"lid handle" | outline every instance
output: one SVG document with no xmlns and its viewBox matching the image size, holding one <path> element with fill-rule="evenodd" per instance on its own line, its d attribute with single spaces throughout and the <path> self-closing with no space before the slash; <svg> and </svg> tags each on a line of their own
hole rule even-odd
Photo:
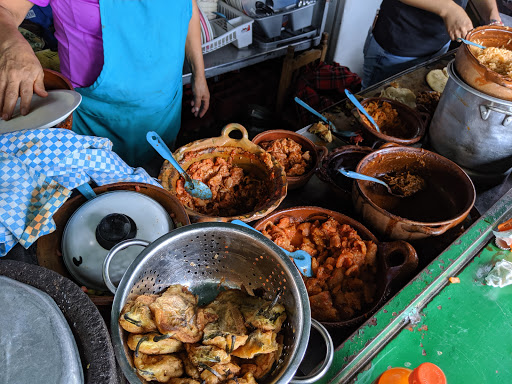
<svg viewBox="0 0 512 384">
<path fill-rule="evenodd" d="M 118 213 L 113 213 L 104 217 L 100 222 L 96 228 L 96 239 L 98 242 L 104 249 L 109 250 L 118 243 L 122 241 L 134 238 L 137 232 L 137 228 L 135 223 L 132 218 L 127 215 Z"/>
</svg>

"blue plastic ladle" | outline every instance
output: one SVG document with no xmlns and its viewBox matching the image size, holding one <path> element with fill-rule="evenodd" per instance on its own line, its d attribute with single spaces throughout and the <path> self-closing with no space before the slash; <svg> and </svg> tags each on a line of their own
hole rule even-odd
<svg viewBox="0 0 512 384">
<path fill-rule="evenodd" d="M 381 184 L 381 185 L 385 186 L 389 194 L 393 195 L 394 196 L 402 198 L 406 196 L 402 195 L 393 192 L 389 185 L 380 179 L 369 176 L 359 173 L 353 171 L 347 170 L 344 168 L 339 168 L 338 171 L 345 176 L 350 178 L 359 180 L 370 181 Z"/>
<path fill-rule="evenodd" d="M 488 48 L 484 46 L 474 42 L 459 37 L 458 39 L 457 37 L 457 41 L 465 43 L 465 44 L 474 46 L 481 49 L 485 49 Z"/>
<path fill-rule="evenodd" d="M 360 103 L 354 95 L 347 89 L 345 89 L 345 93 L 349 99 L 356 107 L 370 122 L 375 128 L 377 132 L 381 132 L 380 128 L 378 126 L 374 120 Z"/>
<path fill-rule="evenodd" d="M 298 251 L 291 252 L 281 247 L 279 247 L 288 257 L 292 258 L 295 264 L 299 270 L 304 276 L 309 277 L 313 277 L 313 275 L 311 263 L 312 259 L 310 254 L 305 251 L 301 250 L 296 250 Z M 240 220 L 234 220 L 230 222 L 253 230 L 259 233 L 261 233 L 251 226 Z"/>
<path fill-rule="evenodd" d="M 191 178 L 174 158 L 170 150 L 157 133 L 153 131 L 149 131 L 146 136 L 147 140 L 160 155 L 171 163 L 185 180 L 184 188 L 191 196 L 205 200 L 208 200 L 212 198 L 212 193 L 208 186 L 200 181 Z"/>
</svg>

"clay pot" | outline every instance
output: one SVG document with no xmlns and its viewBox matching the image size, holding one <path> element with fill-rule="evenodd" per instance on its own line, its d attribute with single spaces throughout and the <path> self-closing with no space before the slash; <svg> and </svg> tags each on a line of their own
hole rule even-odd
<svg viewBox="0 0 512 384">
<path fill-rule="evenodd" d="M 288 190 L 296 189 L 306 184 L 313 175 L 322 160 L 328 153 L 328 149 L 324 146 L 317 146 L 312 141 L 300 134 L 286 130 L 269 130 L 256 135 L 252 140 L 253 144 L 260 145 L 264 142 L 268 142 L 274 140 L 287 138 L 292 140 L 301 145 L 303 152 L 309 151 L 311 158 L 311 163 L 305 174 L 298 176 L 286 176 L 288 183 Z"/>
<path fill-rule="evenodd" d="M 65 202 L 62 206 L 53 216 L 56 226 L 55 231 L 38 239 L 37 244 L 37 259 L 39 265 L 54 271 L 72 280 L 74 280 L 66 268 L 63 259 L 61 249 L 61 242 L 63 233 L 67 223 L 74 212 L 83 204 L 87 201 L 83 195 L 78 195 Z M 168 192 L 161 188 L 149 184 L 141 183 L 133 183 L 116 183 L 94 188 L 94 192 L 98 195 L 107 192 L 125 190 L 138 192 L 148 196 L 160 204 L 170 215 L 175 225 L 175 228 L 190 224 L 190 221 L 183 207 L 179 201 Z M 111 306 L 114 297 L 110 295 L 91 295 L 89 296 L 95 305 L 100 306 Z"/>
<path fill-rule="evenodd" d="M 348 170 L 355 171 L 356 167 L 360 160 L 373 151 L 373 148 L 361 146 L 350 145 L 337 148 L 322 160 L 320 165 L 316 173 L 319 179 L 328 184 L 328 185 L 334 192 L 339 199 L 347 203 L 351 204 L 352 200 L 352 189 L 353 179 L 348 178 L 339 173 L 338 169 L 342 167 Z"/>
<path fill-rule="evenodd" d="M 396 110 L 400 119 L 407 129 L 406 130 L 407 133 L 400 136 L 394 135 L 390 132 L 386 134 L 382 132 L 377 132 L 370 122 L 367 123 L 362 113 L 356 108 L 360 122 L 363 128 L 363 136 L 370 141 L 377 142 L 390 142 L 402 145 L 411 145 L 416 143 L 422 139 L 425 134 L 426 125 L 430 116 L 428 114 L 416 111 L 404 104 L 394 100 L 380 97 L 373 97 L 362 100 L 361 105 L 364 107 L 372 102 L 378 102 L 380 104 L 384 102 L 391 104 L 392 108 Z"/>
<path fill-rule="evenodd" d="M 474 186 L 470 178 L 458 165 L 438 154 L 419 148 L 395 146 L 377 150 L 366 156 L 359 163 L 355 171 L 370 176 L 377 177 L 394 172 L 408 171 L 412 174 L 419 176 L 426 181 L 426 187 L 409 197 L 403 198 L 390 195 L 383 185 L 371 182 L 356 180 L 353 185 L 353 201 L 356 212 L 362 217 L 363 222 L 380 234 L 389 239 L 413 240 L 440 235 L 464 221 L 474 204 L 476 195 Z"/>
<path fill-rule="evenodd" d="M 284 169 L 277 161 L 260 147 L 249 140 L 247 131 L 243 126 L 233 123 L 225 126 L 222 131 L 221 136 L 195 141 L 177 149 L 172 155 L 185 171 L 194 163 L 202 160 L 220 157 L 226 159 L 231 159 L 234 164 L 256 175 L 259 179 L 268 181 L 269 192 L 267 198 L 259 203 L 253 211 L 233 216 L 213 216 L 194 211 L 186 206 L 185 209 L 192 222 L 229 222 L 236 219 L 246 222 L 254 221 L 265 216 L 277 208 L 287 194 L 287 181 Z M 170 191 L 171 195 L 176 196 L 176 184 L 180 177 L 179 173 L 166 159 L 162 166 L 159 177 L 164 188 Z M 234 129 L 242 132 L 242 139 L 234 139 L 229 136 Z"/>
<path fill-rule="evenodd" d="M 73 90 L 74 89 L 70 81 L 59 72 L 48 69 L 43 69 L 44 75 L 44 85 L 46 90 L 57 90 L 55 89 Z M 63 128 L 71 130 L 72 124 L 73 114 L 71 113 L 67 118 L 56 126 L 58 128 Z"/>
<path fill-rule="evenodd" d="M 455 59 L 455 68 L 458 73 L 465 83 L 479 91 L 494 97 L 505 100 L 512 101 L 512 80 L 489 69 L 478 61 L 473 52 L 478 52 L 478 48 L 470 46 L 466 44 L 461 44 L 457 51 Z M 466 39 L 472 41 L 477 41 L 482 45 L 488 47 L 498 47 L 512 50 L 512 28 L 501 26 L 482 26 L 474 29 L 467 34 Z"/>
<path fill-rule="evenodd" d="M 377 239 L 367 228 L 357 221 L 340 213 L 319 207 L 309 206 L 303 206 L 279 210 L 260 220 L 254 225 L 255 229 L 262 231 L 269 222 L 276 224 L 283 218 L 288 217 L 297 222 L 305 222 L 317 220 L 324 221 L 331 217 L 342 224 L 347 224 L 354 228 L 363 240 L 370 240 L 377 243 L 378 249 L 377 257 L 378 261 L 377 276 L 376 280 L 377 284 L 377 288 L 374 301 L 354 318 L 337 322 L 321 322 L 326 328 L 332 330 L 351 326 L 362 323 L 378 309 L 382 303 L 386 300 L 388 292 L 392 284 L 397 284 L 402 283 L 412 275 L 418 264 L 418 257 L 414 248 L 408 243 L 404 241 L 380 242 Z"/>
</svg>

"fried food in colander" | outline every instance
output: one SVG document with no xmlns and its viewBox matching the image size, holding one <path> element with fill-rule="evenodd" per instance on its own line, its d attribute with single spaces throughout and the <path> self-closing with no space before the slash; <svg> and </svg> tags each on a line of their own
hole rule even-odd
<svg viewBox="0 0 512 384">
<path fill-rule="evenodd" d="M 184 185 L 185 181 L 181 176 L 176 185 L 176 193 L 177 197 L 184 206 L 192 210 L 206 215 L 228 217 L 253 211 L 258 204 L 266 200 L 269 195 L 268 190 L 267 183 L 254 175 L 235 165 L 231 157 L 226 160 L 220 157 L 210 159 L 205 159 L 191 164 L 187 171 L 191 178 L 202 181 L 209 187 L 213 195 L 211 200 L 204 200 L 193 197 L 185 190 Z"/>
<path fill-rule="evenodd" d="M 311 156 L 309 151 L 303 151 L 301 145 L 293 140 L 288 138 L 284 138 L 263 142 L 260 145 L 263 149 L 272 155 L 284 168 L 287 176 L 299 176 L 304 174 L 311 166 Z"/>
<path fill-rule="evenodd" d="M 237 289 L 231 289 L 221 292 L 214 301 L 204 306 L 198 307 L 198 298 L 181 285 L 172 285 L 160 295 L 141 295 L 126 304 L 119 319 L 120 326 L 137 331 L 128 335 L 127 346 L 134 352 L 133 359 L 136 371 L 143 380 L 179 384 L 194 384 L 198 383 L 215 384 L 229 382 L 235 384 L 257 384 L 256 379 L 260 379 L 271 373 L 279 361 L 283 348 L 283 336 L 278 333 L 287 316 L 283 305 L 276 302 L 278 295 L 273 302 L 250 295 Z M 147 320 L 152 322 L 160 332 L 139 333 L 140 327 L 133 328 L 133 324 L 124 319 L 124 314 L 136 309 L 141 313 L 141 308 Z M 188 343 L 185 336 L 193 336 Z"/>
<path fill-rule="evenodd" d="M 336 322 L 352 318 L 369 304 L 373 302 L 376 289 L 376 257 L 377 247 L 375 243 L 371 241 L 362 240 L 355 229 L 346 224 L 341 224 L 332 217 L 322 223 L 318 220 L 307 222 L 300 222 L 288 217 L 284 217 L 276 224 L 268 222 L 261 233 L 278 245 L 292 252 L 299 249 L 306 251 L 312 256 L 312 266 L 314 277 L 304 278 L 311 305 L 312 317 L 320 321 Z"/>
</svg>

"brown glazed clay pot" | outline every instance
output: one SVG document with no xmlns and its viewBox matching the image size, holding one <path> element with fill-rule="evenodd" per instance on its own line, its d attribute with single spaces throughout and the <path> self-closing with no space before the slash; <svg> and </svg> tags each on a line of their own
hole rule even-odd
<svg viewBox="0 0 512 384">
<path fill-rule="evenodd" d="M 319 179 L 326 183 L 333 191 L 339 199 L 352 205 L 352 188 L 353 180 L 342 175 L 338 170 L 338 169 L 342 167 L 348 170 L 355 171 L 356 167 L 360 160 L 373 151 L 373 149 L 369 147 L 351 145 L 337 148 L 324 157 L 316 173 Z"/>
<path fill-rule="evenodd" d="M 36 252 L 39 265 L 54 271 L 72 280 L 73 280 L 64 263 L 61 250 L 61 243 L 62 237 L 66 224 L 74 212 L 83 204 L 87 201 L 83 195 L 78 195 L 65 202 L 53 216 L 56 226 L 55 231 L 38 239 Z M 110 184 L 94 188 L 94 192 L 98 195 L 107 192 L 125 190 L 138 192 L 148 196 L 157 202 L 168 212 L 172 219 L 176 228 L 190 224 L 189 218 L 180 202 L 166 190 L 152 185 L 143 183 L 128 182 L 126 183 L 120 183 Z M 113 296 L 89 295 L 94 304 L 100 307 L 112 305 Z"/>
<path fill-rule="evenodd" d="M 457 51 L 455 59 L 455 69 L 465 83 L 479 91 L 494 97 L 505 100 L 512 101 L 512 80 L 495 72 L 490 70 L 478 61 L 475 54 L 480 48 L 472 47 L 466 44 L 461 44 Z M 486 47 L 498 47 L 512 50 L 512 28 L 503 26 L 482 26 L 474 29 L 467 34 L 466 39 L 472 41 L 479 43 Z"/>
<path fill-rule="evenodd" d="M 43 69 L 44 75 L 44 85 L 46 90 L 57 90 L 55 89 L 73 90 L 74 89 L 70 81 L 59 72 L 48 69 Z M 63 128 L 71 130 L 72 126 L 73 113 L 71 113 L 66 119 L 57 125 L 57 128 Z"/>
<path fill-rule="evenodd" d="M 354 228 L 363 240 L 370 240 L 377 243 L 378 248 L 377 289 L 375 295 L 375 299 L 372 304 L 360 311 L 356 317 L 346 320 L 335 322 L 321 322 L 326 328 L 332 330 L 346 327 L 361 323 L 374 313 L 386 299 L 391 284 L 403 282 L 413 274 L 418 264 L 418 257 L 414 248 L 408 243 L 404 241 L 380 242 L 377 239 L 367 228 L 357 221 L 349 217 L 337 212 L 319 207 L 311 206 L 302 206 L 276 211 L 257 222 L 253 227 L 261 232 L 267 223 L 277 224 L 280 219 L 287 217 L 291 218 L 297 222 L 305 222 L 317 220 L 324 221 L 331 217 L 342 224 L 347 224 Z"/>
<path fill-rule="evenodd" d="M 358 116 L 364 131 L 363 135 L 367 138 L 376 142 L 380 141 L 396 143 L 402 145 L 411 145 L 416 143 L 422 139 L 425 134 L 426 125 L 429 118 L 428 114 L 416 111 L 406 105 L 395 100 L 378 97 L 373 97 L 362 100 L 361 105 L 364 107 L 372 102 L 378 102 L 380 104 L 384 102 L 391 104 L 392 108 L 396 110 L 403 124 L 405 124 L 407 134 L 400 136 L 395 136 L 381 132 L 377 132 L 373 126 L 366 120 L 361 112 L 357 109 Z"/>
<path fill-rule="evenodd" d="M 413 240 L 440 235 L 464 221 L 474 204 L 476 195 L 474 186 L 470 178 L 459 166 L 442 156 L 433 152 L 418 148 L 393 146 L 375 151 L 363 158 L 358 165 L 356 171 L 363 174 L 378 178 L 388 173 L 407 171 L 422 178 L 427 182 L 425 188 L 409 197 L 403 198 L 390 195 L 384 186 L 373 182 L 357 180 L 353 186 L 353 201 L 356 212 L 361 216 L 364 223 L 386 238 L 391 239 Z"/>
<path fill-rule="evenodd" d="M 288 190 L 296 189 L 306 184 L 312 176 L 322 160 L 326 156 L 328 152 L 327 148 L 323 146 L 317 146 L 310 140 L 302 135 L 299 134 L 292 131 L 284 130 L 269 130 L 256 135 L 252 140 L 253 144 L 260 145 L 264 142 L 268 142 L 274 140 L 287 138 L 292 140 L 301 145 L 303 152 L 309 151 L 311 158 L 311 163 L 304 174 L 299 176 L 286 176 L 288 183 Z"/>
</svg>

